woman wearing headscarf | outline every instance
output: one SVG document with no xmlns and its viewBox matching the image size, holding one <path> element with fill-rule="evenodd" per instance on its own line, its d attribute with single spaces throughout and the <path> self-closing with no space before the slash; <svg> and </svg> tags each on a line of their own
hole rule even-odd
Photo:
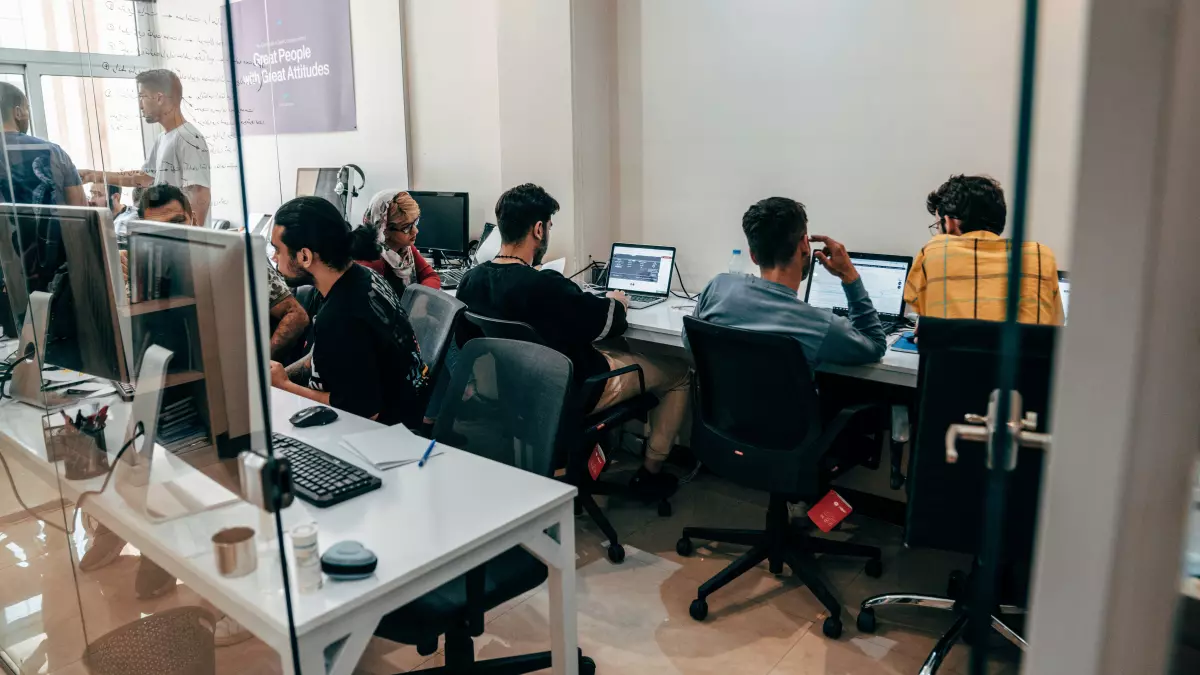
<svg viewBox="0 0 1200 675">
<path fill-rule="evenodd" d="M 352 256 L 358 263 L 374 270 L 386 279 L 398 295 L 402 295 L 405 287 L 414 283 L 440 289 L 441 281 L 431 265 L 422 257 L 415 247 L 420 217 L 419 205 L 407 191 L 383 190 L 373 196 L 363 218 L 363 225 L 353 231 Z"/>
</svg>

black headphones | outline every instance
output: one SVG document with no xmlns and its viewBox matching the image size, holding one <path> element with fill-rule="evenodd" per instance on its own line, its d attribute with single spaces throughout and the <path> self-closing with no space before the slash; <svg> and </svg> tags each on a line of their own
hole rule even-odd
<svg viewBox="0 0 1200 675">
<path fill-rule="evenodd" d="M 338 171 L 335 189 L 335 193 L 340 196 L 345 196 L 348 192 L 351 197 L 357 197 L 361 188 L 365 186 L 365 175 L 361 168 L 354 164 L 345 164 Z M 354 185 L 349 173 L 351 169 L 358 175 L 359 181 L 359 185 Z"/>
</svg>

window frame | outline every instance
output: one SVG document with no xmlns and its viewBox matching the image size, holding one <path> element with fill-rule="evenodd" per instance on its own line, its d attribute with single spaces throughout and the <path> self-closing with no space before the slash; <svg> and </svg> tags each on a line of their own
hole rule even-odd
<svg viewBox="0 0 1200 675">
<path fill-rule="evenodd" d="M 126 55 L 85 52 L 0 48 L 0 73 L 23 75 L 31 113 L 32 134 L 44 137 L 48 127 L 41 76 L 58 76 L 104 78 L 135 78 L 137 73 L 160 66 L 160 59 L 145 54 L 146 48 L 152 46 L 152 40 L 141 35 L 152 34 L 157 24 L 153 16 L 134 14 L 135 29 L 138 33 L 139 55 Z M 142 138 L 143 152 L 148 154 L 153 144 L 154 135 L 143 122 Z M 76 22 L 81 12 L 76 11 Z"/>
</svg>

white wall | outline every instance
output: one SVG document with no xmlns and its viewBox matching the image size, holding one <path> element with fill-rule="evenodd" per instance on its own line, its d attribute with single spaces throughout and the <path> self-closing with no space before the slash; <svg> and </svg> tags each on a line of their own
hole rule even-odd
<svg viewBox="0 0 1200 675">
<path fill-rule="evenodd" d="M 498 0 L 406 0 L 405 31 L 406 60 L 409 96 L 408 117 L 413 189 L 428 190 L 465 191 L 470 194 L 470 221 L 472 236 L 477 238 L 485 222 L 495 222 L 494 205 L 502 190 L 500 156 L 499 70 L 497 60 Z"/>
<path fill-rule="evenodd" d="M 808 205 L 811 231 L 836 236 L 853 249 L 912 255 L 928 238 L 925 195 L 952 173 L 986 173 L 1011 184 L 1021 19 L 1020 2 L 965 3 L 955 0 L 865 1 L 835 4 L 824 0 L 621 0 L 618 6 L 621 238 L 678 246 L 686 279 L 698 286 L 726 266 L 731 249 L 744 246 L 739 219 L 749 204 L 771 195 L 790 196 Z M 1084 0 L 1063 0 L 1048 11 L 1047 29 L 1060 32 L 1044 39 L 1037 161 L 1031 220 L 1032 233 L 1066 258 L 1071 208 Z"/>
<path fill-rule="evenodd" d="M 555 216 L 547 260 L 566 256 L 568 269 L 576 269 L 578 258 L 575 237 L 575 170 L 572 83 L 571 4 L 563 0 L 501 0 L 499 5 L 498 42 L 501 160 L 501 181 L 505 189 L 526 182 L 538 183 L 557 199 L 562 210 Z"/>
<path fill-rule="evenodd" d="M 572 115 L 575 149 L 576 245 L 579 267 L 585 266 L 592 259 L 607 260 L 616 228 L 613 223 L 619 214 L 619 169 L 617 161 L 619 126 L 617 115 L 617 9 L 615 1 L 572 0 L 571 32 L 572 40 Z"/>
</svg>

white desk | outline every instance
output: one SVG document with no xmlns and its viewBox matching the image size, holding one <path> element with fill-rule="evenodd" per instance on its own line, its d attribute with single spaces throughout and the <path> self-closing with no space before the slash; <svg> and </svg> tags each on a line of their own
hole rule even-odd
<svg viewBox="0 0 1200 675">
<path fill-rule="evenodd" d="M 629 325 L 624 335 L 627 339 L 660 344 L 682 349 L 683 317 L 691 315 L 695 306 L 695 302 L 672 296 L 662 303 L 643 309 L 631 310 L 626 318 Z M 820 371 L 912 388 L 916 388 L 919 359 L 917 354 L 897 352 L 889 349 L 879 363 L 860 366 L 843 366 L 824 364 L 819 367 Z"/>
<path fill-rule="evenodd" d="M 627 316 L 628 327 L 623 335 L 626 339 L 659 344 L 684 350 L 682 338 L 684 316 L 691 315 L 696 302 L 671 296 L 665 302 L 643 309 L 631 310 Z M 819 366 L 819 371 L 916 389 L 919 360 L 918 354 L 898 352 L 888 349 L 879 363 L 857 366 L 845 366 L 826 364 Z M 453 296 L 457 294 L 455 288 L 444 291 Z"/>
<path fill-rule="evenodd" d="M 575 675 L 578 668 L 575 599 L 574 487 L 449 448 L 422 469 L 409 466 L 382 473 L 383 488 L 327 509 L 305 507 L 319 526 L 321 549 L 348 538 L 359 541 L 378 554 L 379 568 L 370 579 L 352 582 L 326 582 L 321 590 L 308 594 L 291 593 L 301 669 L 304 674 L 352 673 L 381 617 L 516 545 L 523 545 L 549 566 L 554 673 Z M 261 532 L 274 522 L 244 501 L 166 523 L 151 523 L 110 487 L 107 493 L 86 499 L 84 509 L 279 652 L 287 673 L 293 671 L 278 542 L 260 542 L 258 570 L 243 578 L 229 579 L 218 576 L 209 538 L 220 528 L 245 524 Z M 25 466 L 51 484 L 59 483 L 63 498 L 74 500 L 82 491 L 98 488 L 103 477 L 82 481 L 59 480 L 61 468 L 48 462 L 42 432 L 42 411 L 9 400 L 0 405 L 0 452 Z M 287 417 L 312 402 L 273 388 L 271 399 L 272 428 L 351 461 L 336 443 L 344 435 L 378 427 L 376 423 L 341 411 L 337 422 L 320 428 L 294 429 Z M 109 421 L 109 448 L 118 449 L 129 406 L 114 399 Z M 543 532 L 557 525 L 558 542 Z M 327 664 L 326 648 L 342 642 L 340 649 L 333 648 Z"/>
</svg>

